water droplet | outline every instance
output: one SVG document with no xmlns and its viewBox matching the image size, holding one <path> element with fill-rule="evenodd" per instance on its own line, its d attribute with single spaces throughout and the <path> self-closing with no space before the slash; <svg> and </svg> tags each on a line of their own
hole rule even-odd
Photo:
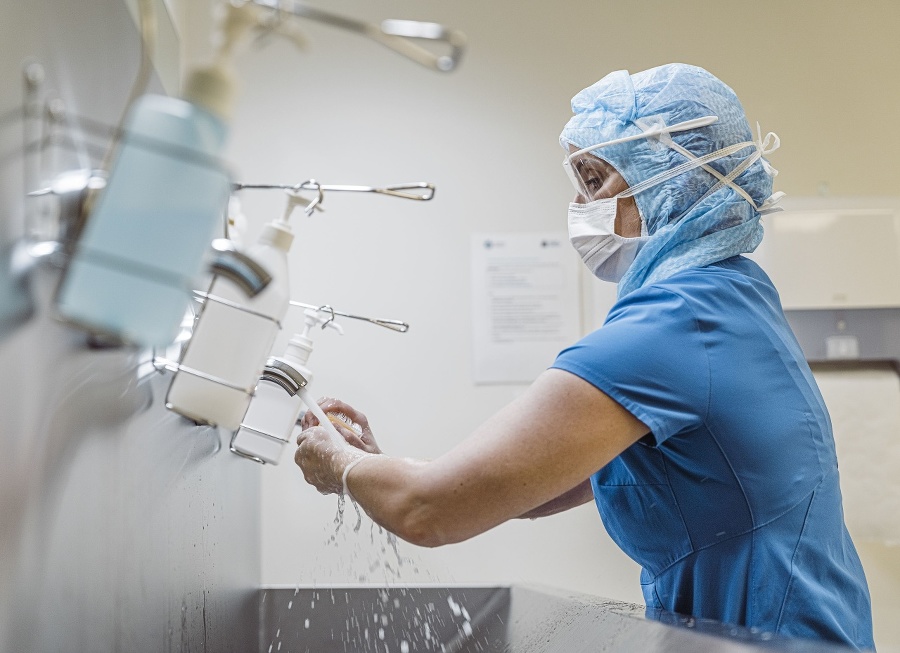
<svg viewBox="0 0 900 653">
<path fill-rule="evenodd" d="M 384 640 L 385 636 L 385 632 L 383 628 L 379 628 L 378 633 L 379 639 Z"/>
<path fill-rule="evenodd" d="M 409 645 L 404 639 L 400 644 L 400 649 L 401 653 L 409 653 Z"/>
<path fill-rule="evenodd" d="M 292 603 L 293 603 L 291 599 L 288 604 L 288 608 L 289 610 L 292 609 Z"/>
<path fill-rule="evenodd" d="M 304 622 L 304 628 L 307 629 L 308 629 L 310 625 L 310 621 L 307 617 Z"/>
<path fill-rule="evenodd" d="M 462 626 L 462 630 L 467 636 L 471 636 L 473 632 L 471 625 L 468 621 L 465 621 Z"/>
</svg>

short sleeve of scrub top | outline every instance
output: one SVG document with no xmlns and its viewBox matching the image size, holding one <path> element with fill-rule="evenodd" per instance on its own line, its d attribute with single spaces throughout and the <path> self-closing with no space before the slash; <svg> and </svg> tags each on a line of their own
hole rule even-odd
<svg viewBox="0 0 900 653">
<path fill-rule="evenodd" d="M 594 332 L 560 354 L 553 367 L 568 371 L 588 381 L 605 392 L 649 428 L 654 442 L 660 444 L 675 434 L 696 428 L 704 419 L 708 411 L 710 396 L 710 370 L 703 340 L 697 336 L 699 324 L 690 307 L 682 297 L 665 288 L 651 287 L 616 305 L 609 315 L 603 328 Z"/>
</svg>

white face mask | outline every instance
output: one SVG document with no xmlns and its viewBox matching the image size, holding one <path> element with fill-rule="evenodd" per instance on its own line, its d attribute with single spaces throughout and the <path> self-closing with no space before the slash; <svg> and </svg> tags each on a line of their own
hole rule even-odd
<svg viewBox="0 0 900 653">
<path fill-rule="evenodd" d="M 626 238 L 615 233 L 615 220 L 617 208 L 618 196 L 599 199 L 586 204 L 570 203 L 568 211 L 568 229 L 570 242 L 577 251 L 585 264 L 595 276 L 604 281 L 617 282 L 621 279 L 634 260 L 639 250 L 648 239 L 645 224 L 641 219 L 642 236 L 633 238 Z"/>
</svg>

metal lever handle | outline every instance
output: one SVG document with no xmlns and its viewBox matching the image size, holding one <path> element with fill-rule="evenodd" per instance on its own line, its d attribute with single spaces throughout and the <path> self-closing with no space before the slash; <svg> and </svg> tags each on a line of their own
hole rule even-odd
<svg viewBox="0 0 900 653">
<path fill-rule="evenodd" d="M 401 333 L 406 333 L 409 329 L 409 324 L 399 320 L 372 318 L 360 316 L 338 311 L 328 305 L 318 306 L 292 300 L 289 305 L 309 309 L 325 311 L 329 313 L 333 316 L 339 316 L 364 321 Z"/>
<path fill-rule="evenodd" d="M 457 66 L 462 55 L 466 40 L 464 34 L 435 23 L 401 20 L 387 20 L 378 25 L 342 16 L 307 5 L 297 0 L 250 0 L 253 4 L 279 12 L 285 12 L 297 17 L 310 19 L 325 24 L 361 34 L 428 68 L 442 72 L 449 72 Z M 446 55 L 437 55 L 415 43 L 410 39 L 419 39 L 439 43 L 445 43 L 450 46 L 450 53 Z"/>
<path fill-rule="evenodd" d="M 401 333 L 407 332 L 409 328 L 409 324 L 401 321 L 395 320 L 373 319 L 375 318 L 367 320 L 372 323 Z M 347 316 L 351 318 L 355 316 Z M 365 318 L 357 318 L 360 319 L 367 319 Z"/>
<path fill-rule="evenodd" d="M 426 182 L 414 182 L 388 186 L 383 188 L 359 185 L 344 185 L 314 184 L 310 181 L 295 185 L 279 184 L 255 184 L 237 183 L 233 185 L 233 190 L 256 189 L 282 189 L 295 191 L 306 190 L 320 190 L 324 192 L 332 191 L 345 192 L 366 192 L 419 201 L 428 201 L 433 198 L 436 190 L 434 184 Z M 421 193 L 404 192 L 412 190 L 422 190 Z"/>
<path fill-rule="evenodd" d="M 435 189 L 435 185 L 425 182 L 417 182 L 390 186 L 381 188 L 365 186 L 343 185 L 330 185 L 312 186 L 306 182 L 292 188 L 296 190 L 313 190 L 320 188 L 325 191 L 362 192 L 368 192 L 387 195 L 395 197 L 420 201 L 429 201 L 434 197 Z M 423 193 L 409 193 L 403 191 L 414 190 L 416 189 L 424 189 Z"/>
<path fill-rule="evenodd" d="M 466 41 L 464 34 L 458 31 L 450 30 L 439 24 L 405 20 L 388 19 L 382 22 L 379 33 L 370 34 L 371 38 L 400 54 L 426 67 L 443 72 L 449 72 L 456 68 L 461 58 Z M 408 39 L 421 39 L 450 45 L 450 53 L 445 55 L 437 55 L 413 42 Z"/>
</svg>

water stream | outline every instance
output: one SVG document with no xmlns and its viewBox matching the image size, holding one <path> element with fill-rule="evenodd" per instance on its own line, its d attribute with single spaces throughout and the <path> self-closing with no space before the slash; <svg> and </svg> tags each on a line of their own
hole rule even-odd
<svg viewBox="0 0 900 653">
<path fill-rule="evenodd" d="M 419 604 L 415 601 L 416 589 L 401 590 L 413 603 L 402 610 L 396 597 L 391 603 L 386 590 L 378 602 L 378 612 L 370 622 L 369 616 L 362 621 L 348 614 L 347 631 L 340 636 L 346 645 L 368 649 L 377 641 L 385 645 L 385 629 L 401 628 L 399 649 L 400 653 L 407 653 L 411 646 L 417 650 L 438 651 L 444 648 L 435 636 L 437 627 L 445 622 L 431 603 Z M 415 560 L 401 555 L 397 537 L 374 522 L 370 522 L 370 546 L 357 539 L 363 521 L 362 512 L 351 496 L 350 501 L 356 512 L 357 520 L 350 532 L 342 527 L 347 496 L 339 492 L 333 530 L 325 545 L 340 546 L 350 557 L 342 562 L 352 569 L 354 560 L 362 563 L 363 570 L 357 570 L 357 582 L 370 583 L 373 575 L 380 569 L 384 575 L 382 581 L 387 589 L 396 585 L 404 574 L 400 570 L 408 563 L 413 563 L 412 575 L 418 575 L 419 569 Z M 299 392 L 301 398 L 335 443 L 342 447 L 349 446 L 328 417 L 303 387 Z M 455 601 L 453 595 L 447 595 L 447 601 L 460 636 L 469 638 L 472 634 L 472 625 L 465 607 Z M 401 613 L 411 609 L 415 609 L 415 616 L 406 627 L 413 626 L 409 632 L 402 625 Z M 279 638 L 277 634 L 269 649 L 279 648 Z M 307 618 L 303 623 L 303 628 L 308 630 L 311 621 Z M 313 600 L 311 609 L 316 608 Z"/>
</svg>

